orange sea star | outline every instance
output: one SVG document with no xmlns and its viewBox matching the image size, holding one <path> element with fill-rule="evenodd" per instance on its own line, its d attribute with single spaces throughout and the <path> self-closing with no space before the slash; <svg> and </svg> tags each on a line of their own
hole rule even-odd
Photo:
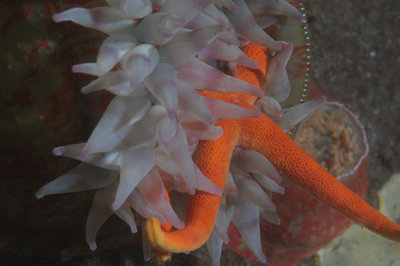
<svg viewBox="0 0 400 266">
<path fill-rule="evenodd" d="M 216 187 L 223 189 L 229 170 L 232 153 L 235 147 L 257 151 L 267 157 L 282 174 L 312 194 L 349 217 L 363 224 L 369 229 L 390 239 L 400 241 L 400 226 L 388 219 L 373 208 L 361 198 L 338 181 L 304 151 L 277 125 L 263 113 L 260 117 L 230 120 L 220 119 L 217 123 L 223 130 L 222 136 L 215 140 L 200 141 L 194 156 L 194 161 L 202 172 L 213 182 Z M 197 191 L 189 199 L 186 212 L 185 225 L 183 229 L 167 232 L 162 229 L 157 218 L 150 218 L 146 224 L 146 232 L 150 242 L 159 253 L 175 253 L 191 251 L 203 245 L 208 239 L 214 226 L 220 203 L 221 195 L 215 195 L 201 191 Z M 261 66 L 255 71 L 242 66 L 238 66 L 238 73 L 236 77 L 260 88 L 266 76 L 268 58 L 266 48 L 250 43 L 242 49 L 251 58 L 258 61 Z M 202 90 L 199 94 L 248 108 L 254 109 L 255 96 L 242 93 L 225 93 Z"/>
<path fill-rule="evenodd" d="M 270 15 L 284 15 L 303 21 L 303 15 L 286 1 L 205 0 L 131 1 L 109 1 L 109 6 L 90 8 L 73 8 L 54 15 L 56 21 L 71 21 L 109 35 L 100 46 L 96 62 L 74 65 L 72 71 L 91 75 L 97 78 L 81 89 L 84 94 L 105 89 L 115 95 L 87 142 L 58 147 L 52 153 L 83 161 L 80 165 L 44 186 L 35 195 L 40 198 L 46 195 L 97 189 L 86 223 L 86 240 L 92 251 L 97 247 L 95 239 L 97 232 L 107 218 L 115 213 L 130 226 L 132 234 L 137 231 L 135 218 L 148 219 L 145 228 L 148 240 L 156 249 L 156 255 L 159 260 L 169 259 L 170 253 L 194 250 L 210 239 L 211 254 L 217 254 L 228 237 L 220 232 L 215 241 L 213 228 L 227 227 L 230 221 L 244 224 L 252 220 L 252 228 L 243 228 L 242 237 L 252 239 L 246 243 L 260 260 L 264 259 L 260 245 L 251 248 L 253 238 L 259 237 L 258 216 L 260 211 L 274 211 L 275 207 L 264 190 L 257 184 L 243 188 L 242 182 L 246 177 L 234 176 L 242 170 L 250 170 L 271 161 L 276 168 L 266 172 L 263 182 L 267 183 L 272 171 L 277 180 L 270 180 L 275 186 L 270 192 L 283 193 L 283 187 L 278 186 L 278 171 L 311 193 L 372 230 L 392 239 L 400 240 L 400 227 L 380 214 L 333 177 L 291 140 L 279 126 L 287 129 L 288 116 L 276 123 L 258 110 L 258 106 L 273 117 L 284 116 L 279 104 L 287 98 L 290 88 L 285 67 L 292 50 L 292 44 L 273 40 L 263 29 L 273 25 L 280 25 L 278 19 Z M 185 224 L 181 221 L 168 201 L 168 189 L 190 194 L 187 205 Z M 231 155 L 236 147 L 261 157 L 266 163 L 252 162 L 248 169 L 232 168 L 232 180 L 228 179 L 231 161 L 237 162 L 249 158 Z M 238 197 L 229 202 L 225 199 L 232 192 L 228 189 L 221 195 L 227 181 L 237 182 Z M 225 62 L 230 71 L 238 73 L 234 78 L 210 65 Z M 225 201 L 233 206 L 236 200 L 240 203 L 226 211 L 225 224 L 218 223 Z M 269 63 L 267 49 L 278 53 Z M 264 193 L 262 197 L 254 196 L 255 187 Z M 303 110 L 302 115 L 312 110 L 313 102 Z M 267 95 L 256 102 L 258 96 L 262 96 L 262 85 Z M 288 113 L 294 114 L 299 110 L 293 107 Z M 254 184 L 250 177 L 247 184 Z M 256 180 L 259 173 L 253 172 Z M 218 264 L 219 258 L 212 262 Z"/>
</svg>

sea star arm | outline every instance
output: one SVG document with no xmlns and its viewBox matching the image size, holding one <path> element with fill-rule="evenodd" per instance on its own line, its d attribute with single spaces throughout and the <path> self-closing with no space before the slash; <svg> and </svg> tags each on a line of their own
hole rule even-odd
<svg viewBox="0 0 400 266">
<path fill-rule="evenodd" d="M 400 241 L 400 226 L 393 222 L 373 208 L 364 200 L 341 183 L 335 178 L 299 147 L 296 143 L 265 115 L 261 115 L 261 117 L 248 119 L 241 119 L 238 123 L 240 129 L 239 146 L 246 149 L 254 150 L 261 153 L 269 159 L 279 171 L 298 185 L 315 196 L 354 220 L 361 223 L 371 230 L 383 236 L 393 240 Z"/>
<path fill-rule="evenodd" d="M 168 232 L 160 228 L 160 223 L 157 218 L 152 218 L 147 221 L 145 231 L 150 242 L 159 252 L 172 252 L 176 253 L 190 251 L 199 247 L 205 243 L 211 233 L 219 208 L 221 196 L 214 195 L 197 190 L 195 195 L 189 197 L 189 201 L 187 205 L 185 224 L 184 229 Z M 236 144 L 238 136 L 238 128 L 236 124 L 236 120 L 219 120 L 216 126 L 221 126 L 223 130 L 223 134 L 219 139 L 210 141 L 200 141 L 193 158 L 195 162 L 204 175 L 208 177 L 217 187 L 223 189 L 229 169 L 232 152 Z M 243 48 L 244 52 L 259 63 L 259 67 L 256 71 L 239 65 L 237 78 L 244 80 L 252 85 L 260 87 L 266 74 L 268 54 L 266 48 L 251 43 Z M 243 104 L 251 104 L 256 100 L 255 96 L 239 93 L 230 93 L 229 95 L 217 92 L 202 90 L 198 94 L 217 99 L 224 100 L 235 104 L 238 99 Z"/>
<path fill-rule="evenodd" d="M 189 197 L 186 213 L 185 228 L 169 232 L 165 232 L 160 226 L 160 221 L 156 218 L 152 218 L 147 221 L 145 230 L 150 243 L 159 251 L 178 253 L 190 251 L 196 249 L 205 243 L 208 239 L 212 231 L 219 208 L 221 195 L 215 195 L 201 191 L 197 191 L 194 195 Z M 222 126 L 224 134 L 216 140 L 208 141 L 201 141 L 198 146 L 194 155 L 194 161 L 202 172 L 213 182 L 216 187 L 223 189 L 229 169 L 232 152 L 236 144 L 238 132 L 235 120 L 219 120 L 217 126 Z"/>
</svg>

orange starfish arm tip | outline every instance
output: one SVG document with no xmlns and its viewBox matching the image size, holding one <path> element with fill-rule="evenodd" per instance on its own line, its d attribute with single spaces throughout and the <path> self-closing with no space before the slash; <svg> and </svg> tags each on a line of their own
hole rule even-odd
<svg viewBox="0 0 400 266">
<path fill-rule="evenodd" d="M 148 220 L 145 227 L 146 233 L 149 241 L 153 246 L 158 254 L 178 253 L 187 252 L 196 249 L 202 245 L 207 240 L 208 236 L 204 227 L 202 230 L 202 228 L 194 226 L 194 228 L 186 227 L 183 229 L 170 232 L 166 232 L 162 230 L 160 222 L 158 219 L 153 217 Z M 156 259 L 164 261 L 170 257 L 165 256 L 161 256 Z M 202 232 L 193 235 L 192 231 Z"/>
</svg>

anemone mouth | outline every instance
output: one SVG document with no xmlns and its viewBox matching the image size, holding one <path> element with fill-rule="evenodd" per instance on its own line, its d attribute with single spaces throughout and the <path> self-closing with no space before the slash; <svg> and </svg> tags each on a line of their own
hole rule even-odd
<svg viewBox="0 0 400 266">
<path fill-rule="evenodd" d="M 318 110 L 300 125 L 294 137 L 295 142 L 297 143 L 308 153 L 315 159 L 334 176 L 341 180 L 357 171 L 361 164 L 367 156 L 369 148 L 367 143 L 365 130 L 354 114 L 338 102 L 327 102 L 317 109 Z"/>
</svg>

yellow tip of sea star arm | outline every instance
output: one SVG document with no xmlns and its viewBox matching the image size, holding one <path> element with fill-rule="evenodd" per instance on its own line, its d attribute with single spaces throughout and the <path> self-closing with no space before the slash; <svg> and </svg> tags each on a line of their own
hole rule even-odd
<svg viewBox="0 0 400 266">
<path fill-rule="evenodd" d="M 170 260 L 172 256 L 172 253 L 168 252 L 158 251 L 160 250 L 155 250 L 155 256 L 157 260 L 157 261 L 162 262 L 164 262 Z"/>
</svg>

